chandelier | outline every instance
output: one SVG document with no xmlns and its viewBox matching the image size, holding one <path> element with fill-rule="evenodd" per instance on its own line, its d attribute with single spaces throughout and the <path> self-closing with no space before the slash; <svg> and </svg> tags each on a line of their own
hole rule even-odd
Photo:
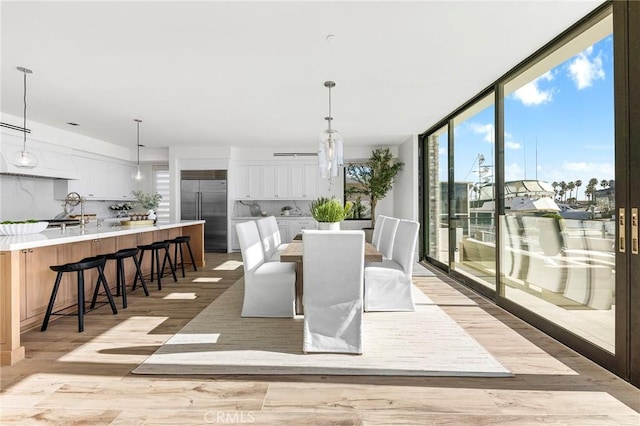
<svg viewBox="0 0 640 426">
<path fill-rule="evenodd" d="M 26 98 L 27 88 L 27 74 L 31 74 L 32 70 L 20 66 L 16 69 L 23 73 L 23 145 L 22 150 L 17 152 L 13 155 L 12 162 L 13 165 L 20 168 L 30 169 L 34 168 L 38 165 L 38 161 L 35 155 L 27 151 L 26 146 L 26 136 L 28 131 L 26 127 L 27 113 L 27 102 Z"/>
<path fill-rule="evenodd" d="M 343 139 L 341 134 L 337 130 L 332 129 L 331 102 L 331 89 L 336 86 L 334 81 L 326 81 L 323 85 L 329 89 L 329 114 L 325 119 L 328 123 L 328 128 L 320 135 L 318 149 L 318 158 L 321 177 L 330 179 L 335 176 L 339 176 L 339 172 L 344 163 L 343 154 Z"/>
</svg>

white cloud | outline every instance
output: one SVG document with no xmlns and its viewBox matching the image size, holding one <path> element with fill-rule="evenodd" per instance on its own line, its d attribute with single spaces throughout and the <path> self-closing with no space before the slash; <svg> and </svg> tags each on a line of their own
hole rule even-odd
<svg viewBox="0 0 640 426">
<path fill-rule="evenodd" d="M 505 165 L 505 180 L 508 181 L 523 179 L 524 175 L 523 169 L 516 163 L 514 163 L 509 165 Z"/>
<path fill-rule="evenodd" d="M 539 87 L 539 82 L 542 80 L 550 81 L 554 79 L 551 71 L 547 71 L 547 72 L 514 92 L 513 97 L 521 101 L 526 106 L 543 104 L 552 100 L 553 90 L 554 89 L 544 90 Z"/>
<path fill-rule="evenodd" d="M 494 125 L 490 123 L 484 124 L 474 123 L 470 123 L 471 130 L 475 133 L 484 135 L 483 139 L 487 142 L 492 144 L 494 141 Z"/>
<path fill-rule="evenodd" d="M 520 143 L 512 141 L 505 141 L 505 147 L 516 150 L 521 148 L 522 147 Z"/>
<path fill-rule="evenodd" d="M 447 155 L 447 149 L 443 147 L 442 147 L 440 148 L 439 149 L 439 154 L 440 156 Z"/>
<path fill-rule="evenodd" d="M 590 173 L 609 176 L 615 176 L 615 168 L 613 163 L 604 163 L 582 162 L 563 162 L 562 168 L 568 172 Z"/>
<path fill-rule="evenodd" d="M 580 90 L 591 86 L 596 79 L 605 79 L 605 73 L 602 67 L 602 59 L 600 53 L 594 58 L 590 58 L 593 52 L 593 46 L 591 46 L 578 54 L 568 67 L 568 71 L 569 75 L 576 84 L 577 89 Z"/>
</svg>

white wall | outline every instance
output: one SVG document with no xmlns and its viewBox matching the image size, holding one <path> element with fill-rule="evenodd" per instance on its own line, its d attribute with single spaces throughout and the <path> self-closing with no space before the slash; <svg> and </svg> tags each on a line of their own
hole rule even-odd
<svg viewBox="0 0 640 426">
<path fill-rule="evenodd" d="M 418 167 L 419 163 L 418 154 L 418 135 L 413 135 L 398 147 L 398 161 L 404 162 L 403 170 L 399 173 L 395 180 L 394 190 L 394 215 L 399 218 L 413 220 L 418 220 L 419 210 L 419 204 L 418 195 L 419 185 L 418 178 L 419 174 Z"/>
</svg>

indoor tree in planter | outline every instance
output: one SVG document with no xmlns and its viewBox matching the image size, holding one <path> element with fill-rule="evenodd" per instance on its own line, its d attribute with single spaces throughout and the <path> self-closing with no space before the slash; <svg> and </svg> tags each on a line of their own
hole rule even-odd
<svg viewBox="0 0 640 426">
<path fill-rule="evenodd" d="M 393 186 L 394 179 L 404 166 L 404 162 L 394 162 L 393 157 L 389 148 L 379 148 L 372 151 L 371 157 L 364 163 L 350 163 L 347 168 L 347 173 L 359 184 L 348 189 L 346 194 L 358 194 L 366 197 L 370 200 L 371 210 L 371 229 L 374 229 L 376 216 L 375 211 L 377 203 L 386 196 Z"/>
<path fill-rule="evenodd" d="M 339 223 L 345 219 L 350 214 L 353 204 L 349 201 L 343 206 L 337 199 L 333 198 L 321 197 L 310 203 L 310 213 L 318 223 L 318 229 L 331 230 L 339 230 Z"/>
</svg>

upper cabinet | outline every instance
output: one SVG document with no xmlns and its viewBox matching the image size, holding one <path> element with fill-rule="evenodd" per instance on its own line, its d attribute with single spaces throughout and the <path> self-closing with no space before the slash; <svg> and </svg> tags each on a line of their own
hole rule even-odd
<svg viewBox="0 0 640 426">
<path fill-rule="evenodd" d="M 80 174 L 80 179 L 74 180 L 58 180 L 54 181 L 54 199 L 64 199 L 69 192 L 76 192 L 88 200 L 135 200 L 135 197 L 131 193 L 135 186 L 131 176 L 135 169 L 134 166 L 106 160 L 79 156 L 74 156 L 73 159 Z"/>
<path fill-rule="evenodd" d="M 236 199 L 259 199 L 263 200 L 274 199 L 316 199 L 318 195 L 318 170 L 316 164 L 275 164 L 271 165 L 239 164 L 234 167 L 235 172 L 231 178 L 230 184 L 234 187 L 233 193 Z"/>
</svg>

